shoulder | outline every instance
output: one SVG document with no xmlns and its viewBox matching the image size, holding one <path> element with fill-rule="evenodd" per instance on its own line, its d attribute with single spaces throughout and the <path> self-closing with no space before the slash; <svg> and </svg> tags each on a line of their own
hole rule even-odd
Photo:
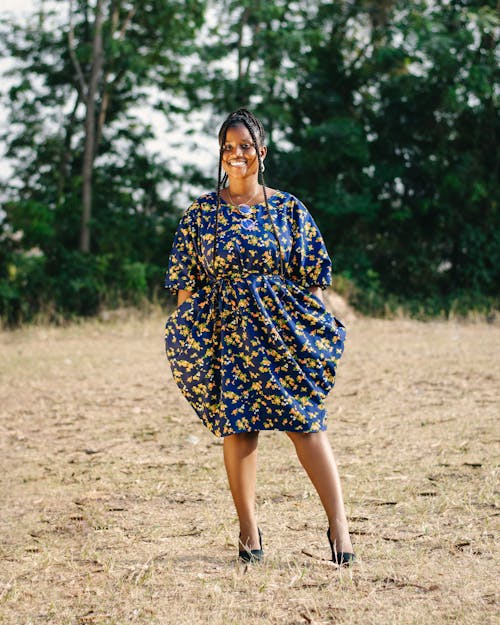
<svg viewBox="0 0 500 625">
<path fill-rule="evenodd" d="M 295 196 L 288 192 L 283 190 L 274 189 L 269 192 L 268 190 L 268 196 L 269 200 L 276 204 L 287 204 L 296 200 Z"/>
<path fill-rule="evenodd" d="M 297 197 L 287 191 L 279 190 L 274 190 L 274 192 L 268 196 L 268 200 L 270 207 L 287 216 L 287 218 L 291 219 L 298 209 L 303 206 L 303 205 Z"/>
<path fill-rule="evenodd" d="M 302 209 L 308 211 L 303 203 L 298 197 L 291 193 L 287 191 L 280 190 L 276 190 L 270 199 L 272 200 L 275 205 L 282 205 L 288 208 L 293 210 Z"/>
<path fill-rule="evenodd" d="M 216 205 L 217 197 L 216 192 L 206 192 L 196 198 L 189 206 L 184 213 L 196 213 L 205 208 L 209 208 Z"/>
<path fill-rule="evenodd" d="M 212 209 L 216 204 L 216 192 L 207 192 L 194 199 L 188 207 L 183 212 L 180 220 L 182 224 L 189 225 L 196 225 L 200 222 L 203 212 Z"/>
<path fill-rule="evenodd" d="M 282 209 L 286 215 L 288 220 L 294 225 L 311 220 L 312 216 L 304 203 L 295 195 L 287 191 L 277 191 L 273 197 L 274 203 L 276 207 L 282 207 Z"/>
<path fill-rule="evenodd" d="M 196 205 L 200 207 L 209 206 L 213 206 L 217 201 L 217 194 L 214 190 L 209 192 L 206 192 L 201 195 L 195 199 L 192 205 Z"/>
</svg>

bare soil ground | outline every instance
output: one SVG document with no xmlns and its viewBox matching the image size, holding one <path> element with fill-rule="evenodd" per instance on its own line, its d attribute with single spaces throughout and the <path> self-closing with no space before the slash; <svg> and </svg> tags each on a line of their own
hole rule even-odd
<svg viewBox="0 0 500 625">
<path fill-rule="evenodd" d="M 340 468 L 355 547 L 360 561 L 353 569 L 339 571 L 329 562 L 323 510 L 285 435 L 273 431 L 260 436 L 258 514 L 268 561 L 250 568 L 236 563 L 238 529 L 223 467 L 221 442 L 205 430 L 173 382 L 162 344 L 162 317 L 123 321 L 91 322 L 64 328 L 33 327 L 0 335 L 1 463 L 0 623 L 30 625 L 163 625 L 442 624 L 454 623 L 484 625 L 498 623 L 497 599 L 498 561 L 494 539 L 500 512 L 495 498 L 500 376 L 500 326 L 480 323 L 350 319 L 346 351 L 338 370 L 337 386 L 328 398 L 329 434 Z"/>
</svg>

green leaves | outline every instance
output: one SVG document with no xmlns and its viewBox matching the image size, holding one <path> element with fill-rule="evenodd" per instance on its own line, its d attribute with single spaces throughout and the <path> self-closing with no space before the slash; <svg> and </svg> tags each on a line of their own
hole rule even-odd
<svg viewBox="0 0 500 625">
<path fill-rule="evenodd" d="M 168 183 L 174 193 L 184 182 L 172 174 L 164 158 L 146 151 L 146 142 L 153 137 L 152 125 L 138 120 L 135 109 L 145 104 L 152 87 L 162 91 L 165 101 L 182 92 L 181 74 L 183 57 L 203 20 L 204 0 L 156 0 L 134 3 L 123 0 L 103 0 L 102 69 L 97 75 L 93 91 L 89 90 L 94 63 L 95 5 L 83 0 L 73 0 L 72 22 L 68 22 L 69 1 L 59 1 L 60 9 L 29 20 L 29 27 L 5 23 L 0 25 L 0 46 L 4 55 L 11 57 L 14 66 L 2 95 L 9 117 L 2 137 L 14 175 L 2 185 L 5 215 L 1 227 L 6 244 L 0 257 L 4 270 L 0 275 L 0 298 L 4 298 L 1 314 L 12 323 L 31 318 L 41 307 L 50 307 L 54 315 L 94 314 L 98 307 L 129 300 L 135 302 L 160 288 L 179 207 L 161 197 L 160 188 Z M 82 167 L 90 126 L 96 138 L 86 160 L 90 162 L 92 213 L 88 224 L 92 233 L 90 255 L 78 252 L 82 215 L 82 187 L 89 172 Z M 29 284 L 37 281 L 43 275 L 43 296 L 28 295 Z M 11 233 L 22 232 L 20 240 L 12 240 Z"/>
<path fill-rule="evenodd" d="M 137 111 L 154 92 L 154 107 L 170 120 L 210 112 L 209 129 L 215 135 L 215 125 L 229 110 L 248 105 L 262 118 L 270 139 L 265 180 L 298 196 L 308 205 L 320 227 L 338 271 L 348 278 L 355 301 L 368 312 L 385 312 L 388 302 L 437 311 L 458 306 L 453 300 L 498 302 L 500 260 L 497 147 L 498 121 L 495 87 L 498 75 L 495 33 L 500 23 L 494 0 L 438 3 L 425 0 L 409 3 L 398 0 L 374 1 L 278 0 L 211 3 L 209 12 L 202 0 L 149 0 L 139 3 L 103 0 L 103 69 L 95 91 L 95 124 L 104 119 L 97 143 L 93 171 L 92 258 L 76 253 L 80 225 L 84 126 L 84 96 L 68 50 L 67 0 L 58 2 L 62 11 L 41 15 L 28 26 L 0 24 L 0 50 L 15 61 L 1 95 L 9 112 L 2 138 L 15 175 L 1 187 L 5 200 L 1 262 L 0 301 L 9 302 L 1 313 L 10 318 L 30 314 L 42 303 L 29 297 L 22 284 L 44 276 L 45 293 L 61 310 L 90 314 L 105 298 L 135 300 L 160 285 L 177 217 L 186 202 L 176 197 L 190 183 L 198 189 L 214 184 L 192 166 L 181 177 L 170 172 L 167 158 L 149 153 L 145 146 L 154 131 L 153 124 L 137 120 Z M 84 0 L 74 0 L 74 51 L 85 77 L 92 68 L 92 29 L 94 9 Z M 74 273 L 64 294 L 57 285 L 60 278 Z M 170 188 L 170 199 L 160 192 L 166 181 Z M 24 236 L 18 242 L 10 237 L 21 230 Z M 42 256 L 29 256 L 33 248 L 41 250 Z M 125 291 L 115 288 L 118 274 Z"/>
</svg>

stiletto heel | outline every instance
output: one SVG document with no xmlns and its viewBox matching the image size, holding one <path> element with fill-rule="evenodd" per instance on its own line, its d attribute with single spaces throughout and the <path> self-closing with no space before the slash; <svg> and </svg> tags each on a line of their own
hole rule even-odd
<svg viewBox="0 0 500 625">
<path fill-rule="evenodd" d="M 327 528 L 327 534 L 328 540 L 331 548 L 332 554 L 332 561 L 339 566 L 349 566 L 355 562 L 356 562 L 356 557 L 354 553 L 348 552 L 337 552 L 331 539 L 330 534 L 330 528 Z"/>
<path fill-rule="evenodd" d="M 239 551 L 239 557 L 240 561 L 247 563 L 253 563 L 262 561 L 264 557 L 264 552 L 262 546 L 262 534 L 260 528 L 258 528 L 259 541 L 260 547 L 259 549 L 250 550 L 244 547 L 243 543 L 241 541 L 241 535 L 240 533 L 239 544 L 245 548 Z"/>
</svg>

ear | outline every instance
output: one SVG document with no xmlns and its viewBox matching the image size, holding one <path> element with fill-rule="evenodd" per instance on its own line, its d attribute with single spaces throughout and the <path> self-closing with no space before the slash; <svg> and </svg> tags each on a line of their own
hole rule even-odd
<svg viewBox="0 0 500 625">
<path fill-rule="evenodd" d="M 267 146 L 261 146 L 259 149 L 260 155 L 262 160 L 264 160 L 267 154 Z"/>
</svg>

